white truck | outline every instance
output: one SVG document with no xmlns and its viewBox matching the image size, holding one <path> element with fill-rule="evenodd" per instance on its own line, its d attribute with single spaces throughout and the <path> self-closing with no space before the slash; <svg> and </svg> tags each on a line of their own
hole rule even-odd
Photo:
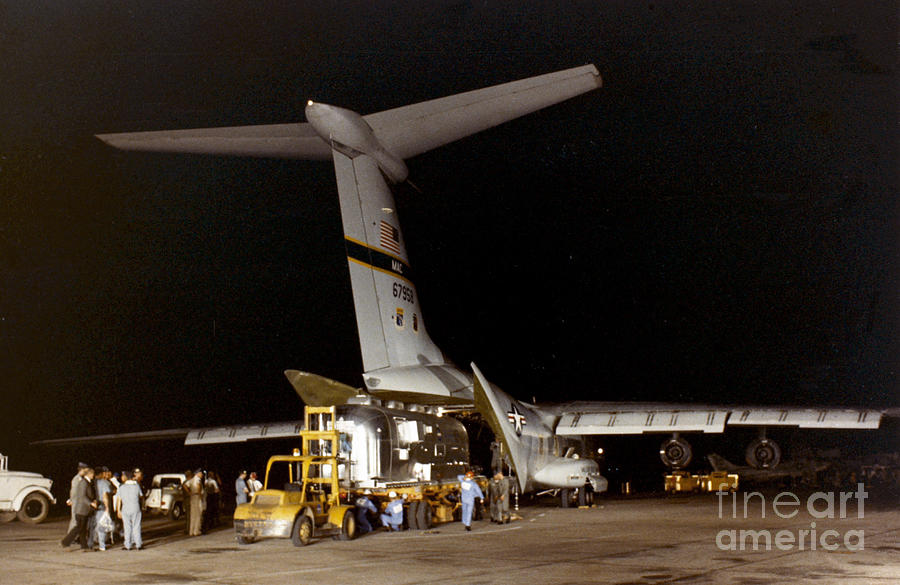
<svg viewBox="0 0 900 585">
<path fill-rule="evenodd" d="M 51 503 L 57 503 L 51 492 L 52 480 L 44 477 L 37 473 L 8 470 L 8 458 L 0 453 L 0 522 L 8 522 L 17 517 L 22 523 L 37 524 L 46 519 L 49 513 Z"/>
</svg>

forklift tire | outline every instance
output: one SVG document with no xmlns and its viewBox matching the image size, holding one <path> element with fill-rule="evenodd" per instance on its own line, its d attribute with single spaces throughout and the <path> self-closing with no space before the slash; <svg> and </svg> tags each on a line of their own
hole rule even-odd
<svg viewBox="0 0 900 585">
<path fill-rule="evenodd" d="M 415 501 L 411 501 L 408 505 L 406 511 L 405 518 L 407 526 L 409 530 L 416 530 L 418 527 L 417 521 L 417 517 L 419 502 Z"/>
<path fill-rule="evenodd" d="M 419 503 L 416 513 L 416 522 L 419 530 L 429 530 L 432 526 L 432 510 L 430 505 L 427 502 L 423 501 Z"/>
<path fill-rule="evenodd" d="M 311 541 L 313 530 L 312 523 L 308 516 L 302 515 L 295 520 L 291 537 L 293 545 L 298 547 L 307 545 Z"/>
<path fill-rule="evenodd" d="M 342 540 L 346 541 L 355 539 L 358 533 L 357 528 L 356 518 L 352 509 L 346 511 L 343 517 L 341 532 L 339 538 Z"/>
</svg>

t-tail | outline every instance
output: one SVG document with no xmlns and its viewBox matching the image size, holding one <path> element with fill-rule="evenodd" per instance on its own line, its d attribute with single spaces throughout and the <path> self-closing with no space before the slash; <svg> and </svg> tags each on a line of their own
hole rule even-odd
<svg viewBox="0 0 900 585">
<path fill-rule="evenodd" d="M 472 375 L 457 368 L 442 352 L 428 334 L 391 184 L 405 181 L 408 175 L 404 159 L 600 86 L 600 78 L 595 67 L 586 66 L 416 104 L 366 116 L 337 107 L 310 102 L 305 110 L 310 126 L 331 145 L 341 209 L 346 254 L 348 262 L 364 371 L 363 378 L 367 391 L 372 395 L 427 404 L 472 404 Z"/>
<path fill-rule="evenodd" d="M 607 480 L 601 475 L 596 461 L 589 459 L 579 459 L 566 444 L 566 439 L 555 434 L 552 429 L 554 414 L 542 411 L 540 407 L 526 404 L 513 398 L 487 381 L 474 362 L 471 366 L 474 373 L 474 397 L 476 408 L 486 420 L 494 433 L 502 443 L 505 451 L 509 456 L 521 491 L 526 492 L 541 488 L 579 489 L 589 483 L 595 492 L 605 492 L 608 486 Z"/>
<path fill-rule="evenodd" d="M 110 134 L 97 136 L 114 147 L 130 150 L 325 160 L 333 159 L 344 231 L 344 245 L 349 266 L 366 390 L 375 396 L 427 404 L 472 404 L 472 377 L 451 363 L 428 335 L 391 185 L 408 179 L 406 159 L 602 86 L 596 66 L 587 65 L 366 115 L 330 105 L 309 101 L 305 110 L 308 123 Z M 288 377 L 301 394 L 310 393 L 316 401 L 323 397 L 347 394 L 288 372 Z"/>
</svg>

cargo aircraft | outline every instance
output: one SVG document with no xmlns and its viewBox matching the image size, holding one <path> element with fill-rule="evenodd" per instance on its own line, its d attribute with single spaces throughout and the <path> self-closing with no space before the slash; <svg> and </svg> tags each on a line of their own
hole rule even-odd
<svg viewBox="0 0 900 585">
<path fill-rule="evenodd" d="M 780 460 L 780 448 L 764 434 L 766 427 L 877 429 L 884 413 L 878 410 L 806 407 L 735 407 L 683 404 L 608 402 L 574 402 L 540 406 L 521 402 L 490 383 L 473 362 L 471 374 L 453 364 L 428 335 L 392 188 L 408 179 L 406 159 L 537 110 L 602 87 L 596 66 L 587 65 L 367 115 L 310 100 L 305 108 L 306 123 L 97 135 L 109 145 L 125 150 L 322 160 L 331 160 L 334 166 L 363 365 L 364 386 L 361 390 L 308 373 L 288 369 L 285 374 L 306 404 L 340 404 L 359 392 L 373 398 L 449 409 L 475 405 L 501 442 L 523 492 L 546 488 L 562 490 L 564 502 L 569 493 L 606 490 L 606 481 L 584 447 L 586 436 L 661 433 L 668 435 L 659 450 L 663 463 L 674 468 L 686 466 L 691 460 L 691 448 L 682 433 L 723 433 L 727 427 L 757 427 L 761 435 L 747 447 L 747 461 L 755 467 L 774 468 Z M 188 430 L 186 443 L 223 442 L 257 436 L 287 436 L 297 431 L 294 423 Z"/>
</svg>

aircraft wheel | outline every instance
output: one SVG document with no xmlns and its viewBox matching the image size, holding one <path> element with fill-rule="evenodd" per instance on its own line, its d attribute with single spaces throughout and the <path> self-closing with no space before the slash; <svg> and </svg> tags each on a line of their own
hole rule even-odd
<svg viewBox="0 0 900 585">
<path fill-rule="evenodd" d="M 354 511 L 351 509 L 345 512 L 342 522 L 342 526 L 340 535 L 340 539 L 345 541 L 355 539 L 357 535 L 357 525 Z"/>
<path fill-rule="evenodd" d="M 432 526 L 432 511 L 431 506 L 426 502 L 424 501 L 419 503 L 416 516 L 416 522 L 419 530 L 429 530 Z"/>
<path fill-rule="evenodd" d="M 36 524 L 44 521 L 49 513 L 50 503 L 46 496 L 37 492 L 33 492 L 24 498 L 20 509 L 17 514 L 18 519 L 23 523 Z"/>
<path fill-rule="evenodd" d="M 689 443 L 684 439 L 674 435 L 673 437 L 664 441 L 660 447 L 660 457 L 662 461 L 667 467 L 675 469 L 682 468 L 688 465 L 692 458 L 692 451 Z"/>
<path fill-rule="evenodd" d="M 767 469 L 776 467 L 780 463 L 781 457 L 781 450 L 777 443 L 768 438 L 758 438 L 751 442 L 748 446 L 745 454 L 746 462 L 751 466 L 758 469 Z"/>
<path fill-rule="evenodd" d="M 292 535 L 291 537 L 293 545 L 298 547 L 307 545 L 311 541 L 313 533 L 312 521 L 306 515 L 300 515 L 295 521 L 292 531 Z"/>
<path fill-rule="evenodd" d="M 571 489 L 564 488 L 560 490 L 560 508 L 569 508 L 571 504 Z"/>
</svg>

